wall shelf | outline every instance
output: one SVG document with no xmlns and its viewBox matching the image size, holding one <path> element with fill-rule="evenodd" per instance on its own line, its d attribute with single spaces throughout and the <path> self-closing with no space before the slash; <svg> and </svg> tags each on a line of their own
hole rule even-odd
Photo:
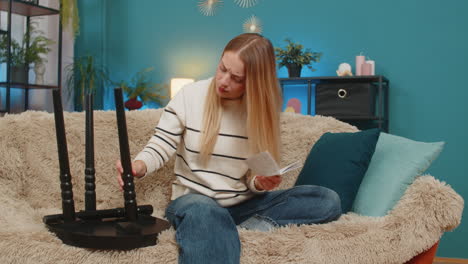
<svg viewBox="0 0 468 264">
<path fill-rule="evenodd" d="M 52 89 L 59 88 L 59 86 L 53 85 L 46 85 L 30 84 L 20 83 L 10 82 L 9 84 L 6 82 L 0 82 L 0 87 L 7 87 L 8 85 L 12 88 L 31 89 Z"/>
<path fill-rule="evenodd" d="M 22 16 L 25 20 L 26 32 L 29 32 L 31 17 L 56 15 L 60 16 L 60 10 L 55 9 L 40 5 L 39 0 L 29 2 L 18 0 L 0 0 L 0 10 L 7 12 L 7 30 L 0 30 L 0 35 L 2 38 L 6 38 L 7 47 L 6 48 L 6 58 L 4 58 L 6 62 L 6 80 L 0 83 L 0 88 L 6 89 L 5 104 L 4 109 L 0 109 L 0 113 L 10 113 L 11 109 L 11 89 L 24 89 L 24 110 L 28 110 L 29 104 L 29 91 L 33 89 L 61 89 L 61 63 L 62 41 L 62 25 L 58 24 L 58 36 L 57 73 L 57 85 L 35 84 L 31 84 L 28 76 L 28 72 L 26 72 L 25 77 L 20 79 L 16 78 L 13 78 L 11 44 L 13 40 L 12 35 L 12 15 L 14 14 Z M 29 43 L 26 43 L 25 47 L 29 47 Z M 27 65 L 29 71 L 30 65 Z"/>
<path fill-rule="evenodd" d="M 279 79 L 281 83 L 287 83 L 285 84 L 294 83 L 304 83 L 305 81 L 309 81 L 313 83 L 330 82 L 344 83 L 355 82 L 380 82 L 389 83 L 389 81 L 386 77 L 379 75 L 375 75 L 371 76 L 346 76 L 342 77 L 338 76 L 334 76 L 312 77 L 305 77 L 285 78 L 281 78 Z"/>
<path fill-rule="evenodd" d="M 12 3 L 12 7 L 11 12 L 18 15 L 31 17 L 36 16 L 42 16 L 59 14 L 61 12 L 58 10 L 28 2 L 17 0 L 12 0 L 11 3 Z M 9 0 L 0 0 L 0 10 L 8 12 L 9 10 Z"/>
</svg>

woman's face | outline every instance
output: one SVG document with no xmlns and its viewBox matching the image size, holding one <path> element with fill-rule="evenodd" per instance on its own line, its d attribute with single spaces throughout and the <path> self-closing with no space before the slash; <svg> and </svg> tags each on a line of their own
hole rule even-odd
<svg viewBox="0 0 468 264">
<path fill-rule="evenodd" d="M 219 63 L 216 73 L 216 91 L 219 96 L 224 99 L 237 99 L 243 96 L 245 89 L 245 74 L 244 63 L 240 59 L 237 53 L 229 51 L 224 53 L 224 54 Z"/>
</svg>

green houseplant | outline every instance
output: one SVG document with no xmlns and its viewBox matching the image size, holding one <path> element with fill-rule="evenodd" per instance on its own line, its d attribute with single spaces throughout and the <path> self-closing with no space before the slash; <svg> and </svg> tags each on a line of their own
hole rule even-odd
<svg viewBox="0 0 468 264">
<path fill-rule="evenodd" d="M 66 66 L 65 69 L 67 76 L 66 81 L 68 90 L 70 95 L 75 93 L 75 109 L 79 111 L 82 110 L 84 99 L 85 94 L 95 92 L 97 85 L 101 85 L 108 80 L 107 73 L 104 67 L 100 66 L 95 62 L 95 58 L 91 55 L 85 55 L 74 59 L 73 63 Z"/>
<path fill-rule="evenodd" d="M 16 40 L 12 39 L 11 42 L 11 54 L 10 52 L 11 60 L 11 67 L 25 67 L 24 53 L 24 49 L 22 47 Z M 8 40 L 6 35 L 1 35 L 0 38 L 0 63 L 7 63 L 8 61 Z"/>
<path fill-rule="evenodd" d="M 37 64 L 45 63 L 47 60 L 40 55 L 47 55 L 51 51 L 50 46 L 56 42 L 50 39 L 45 36 L 43 31 L 37 29 L 37 21 L 31 23 L 29 29 L 25 32 L 24 41 L 24 45 L 29 42 L 29 45 L 24 48 L 24 59 L 27 65 L 32 63 Z"/>
<path fill-rule="evenodd" d="M 68 28 L 68 25 L 71 24 L 71 29 L 74 36 L 77 36 L 79 33 L 79 16 L 77 0 L 60 0 L 60 4 L 61 6 L 60 11 L 62 19 L 62 25 L 64 29 Z"/>
<path fill-rule="evenodd" d="M 280 68 L 284 66 L 288 68 L 289 77 L 299 77 L 303 66 L 307 66 L 311 71 L 316 71 L 312 67 L 312 62 L 319 62 L 322 55 L 322 52 L 313 52 L 309 49 L 304 49 L 303 45 L 293 42 L 289 39 L 285 39 L 287 46 L 283 48 L 275 47 L 276 59 L 278 63 L 278 67 Z"/>
<path fill-rule="evenodd" d="M 46 37 L 43 31 L 37 29 L 37 22 L 35 21 L 30 23 L 30 25 L 24 35 L 22 44 L 18 43 L 15 39 L 11 39 L 11 54 L 10 52 L 11 60 L 11 81 L 21 83 L 26 82 L 27 75 L 30 68 L 31 64 L 38 65 L 43 65 L 47 60 L 43 57 L 51 51 L 50 46 L 55 42 Z M 8 40 L 7 35 L 3 34 L 0 38 L 0 63 L 8 63 Z"/>
<path fill-rule="evenodd" d="M 48 61 L 45 57 L 51 50 L 50 46 L 56 42 L 46 37 L 43 31 L 37 29 L 37 21 L 33 21 L 30 25 L 29 29 L 25 32 L 25 43 L 29 43 L 28 47 L 25 50 L 25 59 L 26 65 L 34 64 L 34 70 L 36 78 L 35 83 L 38 84 L 43 84 L 43 76 L 45 72 L 45 63 Z"/>
<path fill-rule="evenodd" d="M 167 96 L 163 95 L 167 93 L 169 87 L 167 84 L 163 84 L 153 83 L 150 79 L 149 74 L 155 69 L 151 67 L 142 70 L 136 73 L 129 82 L 123 80 L 119 82 L 112 82 L 113 85 L 121 88 L 128 98 L 128 99 L 125 103 L 125 107 L 130 110 L 138 109 L 142 107 L 143 103 L 152 102 L 158 103 L 160 105 L 165 105 Z"/>
</svg>

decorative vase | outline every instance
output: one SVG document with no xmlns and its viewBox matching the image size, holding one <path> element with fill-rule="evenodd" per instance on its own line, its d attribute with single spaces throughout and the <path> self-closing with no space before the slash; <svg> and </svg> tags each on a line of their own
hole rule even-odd
<svg viewBox="0 0 468 264">
<path fill-rule="evenodd" d="M 135 98 L 131 98 L 127 100 L 124 105 L 125 105 L 126 108 L 130 110 L 135 110 L 141 108 L 142 106 L 143 105 L 141 101 L 139 101 Z"/>
<path fill-rule="evenodd" d="M 302 68 L 302 65 L 298 64 L 289 64 L 288 66 L 287 64 L 288 73 L 290 78 L 299 77 L 300 77 L 301 72 Z"/>
<path fill-rule="evenodd" d="M 35 63 L 34 67 L 35 77 L 35 84 L 44 84 L 44 76 L 46 68 L 44 64 L 42 63 Z"/>
</svg>

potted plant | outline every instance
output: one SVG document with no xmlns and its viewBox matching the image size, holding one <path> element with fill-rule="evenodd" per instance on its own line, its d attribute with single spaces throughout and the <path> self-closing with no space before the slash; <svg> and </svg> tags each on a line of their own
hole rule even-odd
<svg viewBox="0 0 468 264">
<path fill-rule="evenodd" d="M 36 78 L 35 83 L 38 84 L 43 84 L 43 76 L 45 72 L 45 64 L 48 60 L 44 56 L 51 51 L 50 46 L 55 42 L 45 36 L 43 31 L 37 29 L 37 22 L 32 22 L 30 25 L 29 30 L 26 31 L 25 35 L 25 39 L 24 43 L 29 43 L 28 47 L 25 50 L 25 54 L 24 54 L 26 65 L 34 64 L 34 70 Z"/>
<path fill-rule="evenodd" d="M 97 65 L 93 56 L 91 55 L 86 55 L 81 57 L 75 58 L 73 62 L 65 67 L 65 69 L 67 76 L 66 80 L 67 88 L 69 92 L 69 96 L 74 93 L 75 95 L 75 110 L 81 111 L 83 106 L 85 94 L 95 92 L 96 85 L 102 84 L 108 80 L 107 73 L 104 67 Z"/>
<path fill-rule="evenodd" d="M 322 52 L 313 52 L 309 49 L 304 49 L 303 45 L 292 42 L 290 39 L 285 39 L 287 46 L 283 48 L 275 47 L 276 57 L 277 62 L 279 68 L 286 66 L 288 70 L 289 77 L 299 77 L 303 66 L 307 66 L 311 71 L 316 71 L 312 67 L 312 62 L 319 62 L 322 55 Z"/>
<path fill-rule="evenodd" d="M 144 103 L 151 102 L 155 102 L 161 105 L 165 104 L 165 100 L 167 96 L 161 94 L 167 94 L 168 88 L 168 84 L 162 84 L 154 83 L 150 81 L 149 73 L 155 69 L 151 67 L 142 70 L 136 73 L 129 82 L 123 80 L 119 82 L 112 82 L 112 84 L 116 86 L 121 88 L 126 95 L 128 99 L 125 103 L 125 107 L 130 110 L 138 109 L 142 107 Z"/>
<path fill-rule="evenodd" d="M 27 79 L 27 76 L 31 63 L 36 67 L 43 65 L 47 61 L 43 56 L 50 52 L 50 46 L 55 42 L 44 36 L 44 32 L 37 29 L 37 22 L 32 22 L 28 28 L 24 35 L 23 42 L 21 45 L 15 40 L 11 38 L 11 50 L 10 54 L 11 58 L 10 62 L 11 78 L 11 82 L 25 83 Z M 6 35 L 2 35 L 0 41 L 0 63 L 8 63 L 8 39 Z"/>
<path fill-rule="evenodd" d="M 28 30 L 24 34 L 23 43 L 19 44 L 15 39 L 11 39 L 10 62 L 11 81 L 18 83 L 25 83 L 31 63 L 36 67 L 43 65 L 47 60 L 43 57 L 51 51 L 50 46 L 55 42 L 44 36 L 44 32 L 37 29 L 37 22 L 31 22 Z M 0 41 L 0 63 L 8 63 L 8 35 L 2 34 Z"/>
<path fill-rule="evenodd" d="M 71 29 L 74 36 L 77 36 L 79 33 L 79 16 L 77 0 L 60 0 L 60 4 L 61 8 L 60 7 L 61 19 L 63 28 L 67 29 L 69 24 L 71 24 Z"/>
<path fill-rule="evenodd" d="M 10 80 L 11 82 L 20 83 L 24 83 L 27 77 L 28 69 L 27 65 L 25 64 L 24 55 L 24 50 L 19 43 L 15 40 L 11 38 L 10 67 L 10 73 L 11 71 Z M 2 35 L 0 38 L 0 63 L 8 63 L 8 40 L 6 35 Z"/>
</svg>

